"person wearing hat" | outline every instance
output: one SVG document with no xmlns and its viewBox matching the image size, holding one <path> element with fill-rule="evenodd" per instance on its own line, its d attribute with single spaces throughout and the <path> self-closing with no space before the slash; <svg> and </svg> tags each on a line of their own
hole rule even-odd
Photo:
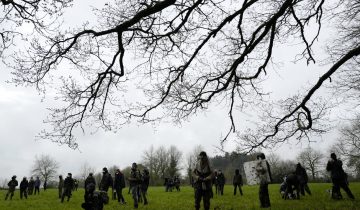
<svg viewBox="0 0 360 210">
<path fill-rule="evenodd" d="M 199 154 L 196 166 L 192 173 L 193 178 L 195 182 L 194 184 L 195 192 L 195 209 L 198 210 L 200 209 L 200 204 L 202 198 L 204 207 L 205 210 L 209 210 L 210 208 L 210 201 L 212 189 L 213 170 L 210 166 L 209 160 L 207 154 L 203 151 Z"/>
<path fill-rule="evenodd" d="M 18 187 L 18 181 L 16 179 L 16 175 L 14 175 L 8 183 L 8 191 L 5 198 L 6 201 L 8 197 L 10 194 L 10 200 L 11 200 L 14 194 L 14 192 L 17 185 Z"/>
<path fill-rule="evenodd" d="M 117 195 L 117 199 L 120 204 L 126 204 L 125 200 L 123 196 L 122 191 L 125 186 L 125 181 L 123 173 L 121 173 L 120 169 L 118 169 L 115 171 L 114 184 L 114 190 L 115 190 Z"/>
<path fill-rule="evenodd" d="M 62 176 L 62 175 L 59 176 L 58 191 L 58 195 L 59 199 L 61 199 L 63 191 L 64 184 L 64 180 Z"/>
<path fill-rule="evenodd" d="M 109 173 L 107 168 L 105 166 L 102 171 L 103 175 L 100 182 L 99 189 L 99 190 L 103 191 L 108 192 L 109 187 L 113 188 L 113 180 L 111 174 Z"/>
<path fill-rule="evenodd" d="M 71 195 L 72 190 L 74 187 L 74 180 L 72 179 L 72 175 L 73 174 L 69 173 L 68 174 L 64 181 L 64 190 L 61 198 L 61 202 L 63 202 L 66 195 L 67 199 L 67 201 L 69 201 L 72 194 Z"/>
<path fill-rule="evenodd" d="M 342 165 L 342 161 L 338 159 L 337 158 L 335 153 L 331 153 L 330 157 L 331 157 L 327 164 L 326 170 L 330 172 L 331 174 L 331 178 L 333 183 L 332 192 L 332 198 L 335 199 L 341 199 L 342 197 L 340 190 L 341 187 L 347 194 L 349 198 L 354 199 L 354 196 L 348 186 L 347 177 L 347 176 L 343 169 Z"/>
<path fill-rule="evenodd" d="M 29 184 L 27 178 L 25 177 L 23 177 L 23 179 L 20 184 L 20 197 L 22 200 L 23 196 L 27 199 L 27 195 L 28 187 Z"/>
</svg>

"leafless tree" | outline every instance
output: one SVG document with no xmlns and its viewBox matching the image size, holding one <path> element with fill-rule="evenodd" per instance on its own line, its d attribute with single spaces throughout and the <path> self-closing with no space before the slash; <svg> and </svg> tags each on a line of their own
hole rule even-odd
<svg viewBox="0 0 360 210">
<path fill-rule="evenodd" d="M 180 172 L 181 168 L 182 152 L 175 146 L 173 145 L 168 149 L 169 159 L 169 164 L 168 173 L 170 177 L 174 177 L 176 175 L 180 175 L 179 170 Z"/>
<path fill-rule="evenodd" d="M 84 162 L 81 166 L 80 171 L 80 178 L 83 182 L 86 179 L 90 172 L 91 173 L 95 174 L 95 168 L 91 166 L 90 166 L 88 162 Z"/>
<path fill-rule="evenodd" d="M 1 25 L 0 34 L 0 57 L 4 62 L 7 57 L 2 53 L 8 49 L 17 46 L 14 44 L 20 41 L 29 41 L 34 36 L 54 34 L 54 33 L 59 26 L 58 17 L 62 15 L 64 8 L 71 6 L 72 0 L 1 0 L 0 3 L 1 7 L 0 20 Z"/>
<path fill-rule="evenodd" d="M 310 147 L 309 147 L 300 152 L 300 153 L 297 158 L 297 159 L 307 171 L 309 171 L 313 180 L 317 177 L 318 173 L 320 173 L 322 169 L 324 163 L 323 162 L 324 155 L 319 151 L 315 150 Z"/>
<path fill-rule="evenodd" d="M 239 139 L 240 149 L 250 152 L 259 147 L 269 147 L 289 139 L 310 140 L 310 135 L 327 132 L 326 122 L 329 110 L 328 104 L 316 97 L 315 93 L 336 73 L 345 66 L 358 63 L 360 49 L 358 35 L 345 41 L 347 47 L 329 55 L 329 67 L 316 81 L 293 96 L 274 103 L 266 98 L 268 92 L 261 88 L 269 75 L 275 72 L 271 64 L 276 60 L 274 48 L 286 45 L 291 40 L 301 45 L 302 51 L 292 54 L 297 61 L 304 60 L 309 66 L 317 60 L 313 47 L 322 31 L 323 20 L 337 22 L 333 14 L 344 14 L 351 10 L 353 18 L 349 18 L 341 30 L 357 35 L 359 22 L 358 18 L 359 0 L 342 0 L 337 6 L 334 2 L 322 0 L 196 0 L 192 1 L 180 0 L 124 0 L 106 4 L 104 8 L 98 9 L 99 23 L 95 26 L 85 26 L 79 29 L 60 31 L 54 36 L 32 40 L 30 49 L 17 55 L 13 63 L 14 83 L 19 84 L 34 85 L 41 91 L 51 87 L 50 83 L 62 82 L 57 98 L 65 102 L 64 106 L 52 108 L 52 112 L 46 122 L 52 125 L 53 130 L 44 130 L 40 136 L 76 148 L 75 132 L 84 131 L 89 125 L 115 131 L 120 126 L 135 119 L 142 123 L 168 118 L 180 123 L 200 111 L 208 109 L 211 104 L 226 105 L 229 119 L 229 128 L 221 143 L 233 136 Z M 236 125 L 239 111 L 258 112 L 261 119 L 255 128 L 242 130 Z M 129 88 L 143 97 L 138 102 Z M 353 5 L 350 9 L 345 5 Z"/>
<path fill-rule="evenodd" d="M 335 145 L 336 150 L 338 155 L 340 155 L 346 162 L 348 167 L 354 171 L 356 173 L 357 177 L 360 177 L 360 115 L 356 115 L 358 116 L 352 121 L 350 125 L 345 126 L 340 130 L 341 134 L 341 135 L 336 144 Z"/>
<path fill-rule="evenodd" d="M 40 179 L 43 180 L 49 181 L 56 176 L 57 171 L 59 167 L 59 163 L 55 160 L 49 155 L 45 155 L 43 154 L 38 157 L 37 155 L 35 158 L 35 159 L 34 163 L 32 167 L 32 171 L 31 171 L 33 176 L 39 176 Z"/>
</svg>

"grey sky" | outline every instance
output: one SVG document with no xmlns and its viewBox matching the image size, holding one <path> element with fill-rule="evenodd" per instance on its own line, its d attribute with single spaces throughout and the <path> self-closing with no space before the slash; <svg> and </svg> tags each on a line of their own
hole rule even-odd
<svg viewBox="0 0 360 210">
<path fill-rule="evenodd" d="M 146 125 L 127 125 L 115 133 L 99 131 L 93 135 L 87 130 L 85 135 L 78 136 L 78 142 L 80 146 L 80 151 L 71 149 L 66 146 L 60 146 L 49 141 L 34 141 L 35 137 L 45 126 L 42 122 L 46 116 L 48 107 L 53 103 L 51 96 L 47 96 L 43 103 L 41 97 L 33 88 L 17 87 L 4 82 L 11 78 L 10 71 L 1 64 L 0 77 L 0 139 L 1 143 L 0 152 L 0 178 L 9 178 L 15 174 L 20 177 L 30 175 L 30 170 L 36 155 L 48 154 L 60 163 L 60 174 L 71 172 L 77 176 L 80 172 L 80 168 L 83 163 L 87 162 L 99 171 L 105 166 L 119 165 L 121 169 L 133 163 L 141 161 L 143 151 L 147 149 L 152 145 L 156 148 L 162 145 L 166 146 L 175 145 L 185 156 L 197 145 L 202 145 L 211 157 L 218 152 L 214 147 L 219 145 L 219 138 L 225 133 L 229 123 L 226 110 L 222 110 L 218 107 L 192 117 L 189 122 L 185 122 L 180 126 L 169 123 L 163 123 L 158 126 Z M 277 48 L 275 53 L 283 59 L 275 62 L 282 63 L 282 67 L 266 84 L 267 91 L 273 92 L 275 97 L 284 97 L 303 88 L 303 84 L 313 84 L 318 78 L 321 71 L 326 70 L 326 66 L 313 65 L 307 68 L 305 62 L 292 63 L 293 57 L 288 57 L 290 51 L 299 50 L 298 46 L 290 46 L 286 48 Z M 86 0 L 76 0 L 73 7 L 67 15 L 66 22 L 81 23 L 89 19 L 88 15 L 91 10 Z M 296 144 L 292 142 L 274 149 L 273 152 L 285 159 L 294 159 L 300 150 L 308 146 L 307 142 Z M 335 131 L 311 146 L 317 149 L 328 147 L 336 138 Z M 231 151 L 236 145 L 232 142 L 227 142 L 225 149 Z M 104 5 L 103 1 L 91 1 L 99 6 Z M 318 54 L 323 50 L 320 47 Z"/>
</svg>

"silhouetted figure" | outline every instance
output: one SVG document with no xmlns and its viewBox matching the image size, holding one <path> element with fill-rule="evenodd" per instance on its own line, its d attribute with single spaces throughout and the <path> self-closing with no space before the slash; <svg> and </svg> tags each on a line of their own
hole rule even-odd
<svg viewBox="0 0 360 210">
<path fill-rule="evenodd" d="M 23 179 L 20 184 L 20 197 L 22 200 L 23 196 L 27 199 L 28 185 L 29 185 L 28 181 L 26 177 L 23 177 Z"/>
<path fill-rule="evenodd" d="M 117 169 L 115 173 L 114 182 L 114 188 L 116 192 L 117 196 L 117 198 L 118 202 L 124 204 L 126 203 L 122 193 L 123 188 L 125 188 L 125 180 L 124 176 L 121 172 L 120 169 Z"/>
<path fill-rule="evenodd" d="M 209 210 L 210 208 L 211 189 L 212 187 L 213 171 L 211 167 L 210 168 L 209 160 L 207 156 L 206 152 L 203 151 L 199 154 L 197 163 L 192 175 L 194 178 L 195 184 L 194 182 L 195 192 L 195 209 L 198 210 L 200 209 L 200 204 L 202 198 L 204 207 L 205 210 Z"/>
<path fill-rule="evenodd" d="M 7 200 L 9 195 L 10 195 L 10 199 L 11 201 L 14 194 L 16 187 L 17 185 L 18 187 L 18 181 L 16 179 L 16 175 L 14 175 L 8 183 L 8 191 L 6 195 L 5 200 Z"/>
<path fill-rule="evenodd" d="M 300 199 L 300 184 L 298 179 L 295 173 L 290 173 L 292 174 L 287 175 L 285 180 L 286 184 L 286 188 L 284 198 L 285 200 L 289 198 L 292 199 Z"/>
<path fill-rule="evenodd" d="M 30 177 L 28 188 L 28 195 L 32 195 L 34 192 L 34 188 L 35 182 L 33 178 L 34 177 Z"/>
<path fill-rule="evenodd" d="M 299 162 L 296 166 L 296 170 L 295 173 L 299 181 L 300 187 L 300 191 L 302 195 L 305 195 L 305 190 L 310 196 L 311 194 L 311 192 L 309 188 L 307 182 L 308 184 L 308 176 L 306 172 L 305 168 L 302 167 L 300 163 Z"/>
<path fill-rule="evenodd" d="M 91 182 L 86 185 L 84 198 L 85 202 L 83 203 L 82 203 L 81 207 L 86 210 L 103 210 L 104 203 L 105 204 L 107 204 L 109 200 L 107 193 L 104 191 L 97 192 L 95 189 L 96 188 L 94 183 Z"/>
<path fill-rule="evenodd" d="M 235 173 L 235 174 L 233 178 L 234 194 L 235 195 L 236 195 L 237 189 L 238 187 L 239 189 L 240 196 L 241 195 L 243 195 L 242 188 L 241 188 L 243 184 L 242 177 L 238 168 L 237 170 L 236 168 Z"/>
<path fill-rule="evenodd" d="M 142 178 L 141 185 L 141 192 L 142 200 L 144 201 L 144 205 L 147 205 L 148 203 L 147 196 L 146 198 L 148 187 L 149 187 L 150 175 L 148 170 L 147 169 L 143 169 L 143 171 L 141 175 L 141 180 Z"/>
<path fill-rule="evenodd" d="M 40 177 L 36 177 L 36 179 L 34 183 L 35 193 L 34 191 L 35 196 L 37 191 L 39 196 L 40 192 L 40 188 L 41 182 L 39 178 Z"/>
<path fill-rule="evenodd" d="M 63 202 L 66 195 L 67 198 L 67 201 L 69 201 L 72 194 L 72 191 L 74 187 L 74 180 L 72 179 L 72 175 L 73 174 L 69 173 L 68 174 L 64 181 L 64 191 L 62 195 L 61 202 Z"/>
<path fill-rule="evenodd" d="M 108 192 L 109 187 L 113 188 L 113 180 L 111 174 L 109 173 L 107 168 L 105 167 L 104 167 L 102 172 L 103 174 L 101 181 L 100 180 L 99 190 L 103 191 Z"/>
<path fill-rule="evenodd" d="M 64 181 L 62 175 L 59 176 L 58 191 L 58 196 L 60 200 L 61 198 L 63 193 Z"/>
<path fill-rule="evenodd" d="M 342 165 L 342 161 L 338 159 L 337 158 L 335 153 L 331 153 L 331 158 L 328 162 L 327 165 L 326 170 L 331 172 L 331 177 L 333 185 L 332 190 L 332 198 L 335 199 L 341 199 L 342 197 L 341 193 L 340 192 L 340 188 L 342 188 L 347 194 L 349 198 L 354 199 L 355 199 L 354 196 L 348 186 L 347 177 L 347 176 L 343 169 Z"/>
<path fill-rule="evenodd" d="M 141 190 L 141 184 L 142 180 L 140 171 L 137 168 L 137 164 L 135 163 L 133 163 L 131 168 L 130 175 L 128 178 L 130 185 L 132 196 L 134 203 L 134 208 L 138 208 L 138 203 L 141 196 L 140 194 Z"/>
<path fill-rule="evenodd" d="M 174 183 L 175 187 L 178 192 L 180 191 L 180 178 L 177 176 L 175 176 L 174 179 Z"/>
<path fill-rule="evenodd" d="M 47 180 L 45 179 L 43 186 L 44 191 L 46 191 L 47 187 Z"/>
<path fill-rule="evenodd" d="M 272 180 L 271 175 L 269 163 L 265 160 L 265 155 L 262 153 L 260 153 L 257 157 L 258 162 L 256 168 L 257 175 L 260 181 L 259 193 L 260 207 L 261 208 L 268 208 L 271 206 L 270 202 L 268 189 L 268 185 L 271 181 Z"/>
</svg>

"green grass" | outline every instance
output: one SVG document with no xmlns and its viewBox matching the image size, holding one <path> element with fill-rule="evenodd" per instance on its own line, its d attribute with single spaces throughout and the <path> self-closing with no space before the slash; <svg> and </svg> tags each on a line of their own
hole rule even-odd
<svg viewBox="0 0 360 210">
<path fill-rule="evenodd" d="M 342 191 L 344 198 L 343 200 L 331 200 L 329 194 L 325 191 L 331 188 L 331 184 L 327 183 L 318 183 L 314 184 L 308 184 L 313 194 L 312 196 L 305 195 L 299 200 L 281 200 L 279 193 L 279 184 L 269 185 L 271 205 L 271 210 L 350 210 L 360 209 L 360 183 L 351 183 L 350 187 L 356 199 L 354 201 L 347 198 L 346 194 Z M 42 190 L 40 195 L 32 195 L 26 200 L 20 200 L 19 195 L 19 190 L 16 190 L 13 200 L 3 200 L 7 191 L 0 191 L 0 193 L 3 197 L 0 201 L 0 210 L 78 210 L 82 208 L 80 206 L 83 201 L 83 195 L 84 191 L 81 189 L 74 192 L 70 202 L 61 203 L 57 197 L 57 190 L 51 189 L 44 192 Z M 192 188 L 188 187 L 182 187 L 180 192 L 164 192 L 164 187 L 150 187 L 148 193 L 149 206 L 143 206 L 141 203 L 138 209 L 153 210 L 167 209 L 172 210 L 183 210 L 194 209 L 194 193 Z M 225 187 L 223 196 L 215 196 L 211 201 L 211 209 L 224 210 L 254 210 L 259 209 L 258 192 L 258 186 L 243 186 L 244 196 L 236 195 L 232 195 L 233 187 L 229 185 Z M 116 201 L 110 200 L 110 203 L 104 207 L 105 210 L 126 209 L 133 209 L 133 201 L 128 193 L 128 188 L 122 191 L 128 204 L 124 205 L 119 205 Z"/>
</svg>

